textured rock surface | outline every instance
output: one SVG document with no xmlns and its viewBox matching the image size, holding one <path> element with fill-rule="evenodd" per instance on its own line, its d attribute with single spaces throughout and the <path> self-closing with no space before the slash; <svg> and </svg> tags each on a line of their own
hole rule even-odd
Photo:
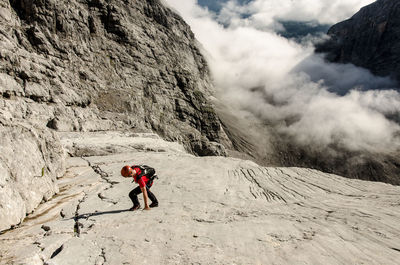
<svg viewBox="0 0 400 265">
<path fill-rule="evenodd" d="M 189 150 L 199 155 L 225 155 L 225 148 L 219 143 L 228 141 L 220 125 L 218 117 L 208 99 L 212 93 L 208 67 L 187 24 L 177 15 L 156 0 L 125 1 L 83 0 L 64 1 L 48 0 L 41 1 L 25 0 L 0 0 L 0 103 L 2 142 L 1 180 L 0 215 L 0 230 L 18 223 L 28 213 L 32 211 L 43 198 L 48 199 L 58 189 L 52 182 L 59 174 L 63 174 L 60 157 L 60 144 L 51 131 L 67 132 L 74 131 L 104 131 L 114 129 L 132 130 L 138 132 L 156 132 L 164 138 L 182 143 Z M 43 181 L 37 181 L 43 167 L 45 171 Z M 24 151 L 24 156 L 14 157 Z M 19 170 L 25 165 L 30 165 L 23 170 Z"/>
<path fill-rule="evenodd" d="M 267 140 L 262 133 L 250 135 L 247 125 L 230 118 L 223 126 L 229 129 L 229 141 L 221 127 L 220 120 L 209 100 L 212 94 L 208 67 L 188 26 L 175 14 L 155 0 L 126 1 L 120 0 L 82 0 L 64 1 L 0 0 L 0 130 L 1 134 L 0 175 L 0 231 L 18 223 L 40 203 L 59 191 L 58 195 L 28 218 L 26 224 L 39 220 L 44 223 L 63 217 L 63 223 L 57 223 L 56 238 L 42 239 L 53 234 L 52 226 L 28 228 L 29 238 L 40 238 L 26 249 L 20 248 L 8 256 L 9 250 L 1 252 L 6 261 L 27 258 L 27 264 L 40 263 L 62 253 L 70 253 L 77 248 L 97 254 L 99 243 L 95 240 L 88 241 L 88 245 L 76 238 L 71 241 L 71 222 L 74 229 L 72 236 L 80 234 L 81 223 L 67 218 L 82 214 L 79 208 L 89 195 L 115 205 L 126 200 L 121 197 L 109 201 L 95 189 L 106 192 L 117 184 L 107 178 L 113 174 L 101 170 L 101 163 L 119 165 L 132 160 L 131 156 L 121 155 L 110 158 L 109 154 L 129 152 L 151 164 L 154 152 L 162 156 L 172 154 L 173 159 L 160 162 L 159 166 L 164 168 L 174 163 L 181 167 L 181 177 L 189 174 L 187 166 L 199 162 L 205 169 L 217 162 L 205 159 L 199 160 L 186 154 L 178 161 L 183 153 L 183 147 L 164 142 L 159 137 L 140 134 L 151 131 L 166 139 L 182 143 L 186 149 L 199 155 L 225 155 L 225 149 L 220 143 L 246 153 L 253 159 L 275 164 L 297 164 L 306 160 L 305 166 L 318 164 L 312 159 L 307 161 L 302 153 L 278 143 L 265 149 Z M 58 187 L 55 183 L 56 178 L 64 173 L 63 156 L 55 130 L 61 137 L 67 152 L 73 156 L 104 156 L 105 162 L 76 159 L 69 160 L 69 171 Z M 379 180 L 387 180 L 379 172 L 398 178 L 388 168 L 368 164 L 366 170 L 359 173 L 363 177 L 373 175 Z M 83 257 L 82 263 L 98 263 L 107 260 L 102 248 L 99 256 Z M 323 164 L 320 168 L 336 171 L 340 162 L 334 161 L 333 166 Z M 122 135 L 111 132 L 97 134 L 89 132 L 118 130 L 127 131 Z M 199 187 L 200 191 L 211 198 L 209 187 Z M 195 167 L 194 171 L 209 176 L 209 171 Z M 221 168 L 222 181 L 231 181 Z M 175 258 L 168 256 L 168 260 L 158 257 L 167 263 L 173 263 Z M 70 131 L 88 132 L 71 136 Z M 203 204 L 193 201 L 192 205 L 205 208 Z M 227 162 L 227 168 L 236 166 L 235 162 Z M 178 190 L 186 188 L 174 181 Z M 182 227 L 191 226 L 191 222 L 182 223 Z M 23 231 L 16 239 L 26 237 Z M 234 195 L 233 202 L 242 203 Z M 398 171 L 397 164 L 389 162 Z M 60 205 L 66 206 L 60 214 Z M 238 205 L 240 211 L 246 208 Z M 131 253 L 129 257 L 138 257 Z"/>
<path fill-rule="evenodd" d="M 6 122 L 0 118 L 1 127 L 0 125 L 0 231 L 8 228 L 12 225 L 20 223 L 27 213 L 31 213 L 40 202 L 49 200 L 58 190 L 56 183 L 56 178 L 62 176 L 64 171 L 64 154 L 57 136 L 53 133 L 43 129 L 33 127 L 28 124 Z"/>
<path fill-rule="evenodd" d="M 131 139 L 128 135 L 112 133 L 63 134 L 62 143 L 71 146 L 86 146 L 96 156 L 68 159 L 66 175 L 59 180 L 60 192 L 55 198 L 44 204 L 18 228 L 0 235 L 0 264 L 127 264 L 176 264 L 389 264 L 397 264 L 400 257 L 400 230 L 397 224 L 400 217 L 400 205 L 398 199 L 400 188 L 386 184 L 347 179 L 313 170 L 297 168 L 265 168 L 248 161 L 218 157 L 195 157 L 186 153 L 175 145 L 160 140 L 148 141 L 155 136 L 145 135 Z M 160 202 L 160 207 L 148 211 L 128 212 L 131 203 L 127 195 L 135 185 L 119 176 L 120 167 L 130 163 L 146 163 L 155 167 L 160 178 L 152 188 Z M 134 148 L 128 152 L 117 148 L 129 140 Z M 111 145 L 98 144 L 108 141 L 111 136 L 116 141 Z M 134 143 L 142 143 L 144 149 L 138 149 Z M 143 152 L 147 147 L 153 151 Z"/>
<path fill-rule="evenodd" d="M 0 9 L 2 24 L 0 28 L 1 63 L 0 72 L 3 80 L 0 84 L 11 84 L 1 88 L 2 101 L 13 100 L 12 104 L 3 103 L 13 116 L 33 119 L 37 122 L 59 131 L 78 131 L 107 130 L 113 128 L 132 128 L 155 131 L 167 139 L 180 141 L 190 150 L 202 155 L 224 153 L 223 148 L 217 144 L 224 136 L 213 108 L 207 99 L 211 92 L 208 66 L 200 52 L 190 28 L 181 18 L 156 0 L 126 1 L 57 1 L 53 0 L 37 1 L 1 1 Z"/>
<path fill-rule="evenodd" d="M 400 2 L 395 0 L 379 0 L 374 3 L 363 8 L 350 19 L 337 24 L 329 29 L 328 34 L 331 39 L 317 47 L 317 51 L 327 53 L 327 59 L 333 62 L 346 63 L 351 63 L 371 70 L 374 74 L 384 76 L 391 76 L 400 81 Z"/>
</svg>

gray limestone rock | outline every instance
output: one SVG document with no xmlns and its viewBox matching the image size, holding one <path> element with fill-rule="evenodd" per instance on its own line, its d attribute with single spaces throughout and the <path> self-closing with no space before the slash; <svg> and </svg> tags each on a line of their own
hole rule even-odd
<svg viewBox="0 0 400 265">
<path fill-rule="evenodd" d="M 400 231 L 397 224 L 400 217 L 398 196 L 400 188 L 392 185 L 349 179 L 304 168 L 289 168 L 261 167 L 252 162 L 238 159 L 221 157 L 196 157 L 187 153 L 175 143 L 166 142 L 153 135 L 126 135 L 116 132 L 98 133 L 63 133 L 62 142 L 67 145 L 86 146 L 92 150 L 107 149 L 107 141 L 110 147 L 132 143 L 141 143 L 144 149 L 157 147 L 166 149 L 162 152 L 137 150 L 111 152 L 106 155 L 68 159 L 67 173 L 57 181 L 61 191 L 52 200 L 43 204 L 18 228 L 0 235 L 0 264 L 266 264 L 397 264 L 400 257 Z M 132 163 L 142 163 L 154 166 L 159 177 L 151 189 L 159 201 L 159 207 L 146 211 L 127 211 L 132 206 L 127 193 L 137 185 L 119 175 L 121 167 Z M 41 227 L 51 227 L 51 235 Z"/>
<path fill-rule="evenodd" d="M 187 149 L 200 155 L 215 155 L 226 154 L 223 146 L 213 143 L 227 140 L 213 107 L 209 100 L 212 87 L 207 64 L 189 27 L 179 16 L 156 0 L 126 1 L 29 1 L 11 1 L 2 0 L 1 5 L 4 22 L 0 27 L 1 63 L 0 69 L 2 86 L 6 81 L 10 88 L 1 88 L 0 92 L 6 99 L 15 94 L 23 101 L 30 99 L 27 103 L 27 108 L 36 103 L 40 104 L 47 114 L 47 118 L 38 120 L 35 114 L 32 118 L 41 125 L 47 124 L 49 128 L 60 131 L 86 131 L 107 130 L 121 128 L 155 132 L 166 139 L 182 142 Z M 91 116 L 88 122 L 83 116 Z"/>
<path fill-rule="evenodd" d="M 26 214 L 30 213 L 36 208 L 39 203 L 49 200 L 59 190 L 55 180 L 64 173 L 64 153 L 61 147 L 60 141 L 56 135 L 48 130 L 35 127 L 29 124 L 18 123 L 10 123 L 0 119 L 0 134 L 0 206 L 0 230 L 4 230 L 10 228 L 11 226 L 19 223 L 25 218 Z"/>
</svg>

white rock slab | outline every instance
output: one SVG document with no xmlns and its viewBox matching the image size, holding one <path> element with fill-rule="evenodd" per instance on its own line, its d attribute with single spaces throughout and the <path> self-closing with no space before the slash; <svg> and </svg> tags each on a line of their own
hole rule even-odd
<svg viewBox="0 0 400 265">
<path fill-rule="evenodd" d="M 176 143 L 163 141 L 157 134 L 143 133 L 136 133 L 126 132 L 126 133 L 107 131 L 109 132 L 89 132 L 85 133 L 77 132 L 58 133 L 65 148 L 72 154 L 76 156 L 83 156 L 106 155 L 116 153 L 124 153 L 133 151 L 158 152 L 165 152 L 169 151 L 176 152 L 185 152 L 184 147 Z"/>
<path fill-rule="evenodd" d="M 80 165 L 69 169 L 66 176 L 58 181 L 64 181 L 63 185 L 70 185 L 61 209 L 53 207 L 64 213 L 48 221 L 44 212 L 35 222 L 0 236 L 1 264 L 21 260 L 37 260 L 38 255 L 44 264 L 397 264 L 400 257 L 400 229 L 398 225 L 400 218 L 399 187 L 383 184 L 348 179 L 314 170 L 301 168 L 263 168 L 252 162 L 229 158 L 215 157 L 195 157 L 182 152 L 166 151 L 135 152 L 83 158 L 91 167 Z M 160 206 L 149 211 L 127 211 L 131 204 L 127 193 L 137 185 L 119 176 L 122 165 L 134 163 L 148 164 L 155 167 L 160 178 L 155 183 L 152 190 L 160 202 Z M 79 197 L 67 199 L 66 197 L 79 192 Z M 47 232 L 40 228 L 42 224 L 51 228 Z M 22 255 L 21 249 L 29 250 Z"/>
<path fill-rule="evenodd" d="M 58 192 L 58 188 L 55 182 L 57 177 L 63 174 L 64 170 L 64 154 L 60 143 L 57 136 L 43 128 L 37 127 L 27 123 L 12 122 L 2 121 L 0 127 L 0 231 L 8 229 L 12 226 L 18 224 L 25 218 L 26 214 L 30 213 L 43 201 L 49 200 L 54 194 Z"/>
</svg>

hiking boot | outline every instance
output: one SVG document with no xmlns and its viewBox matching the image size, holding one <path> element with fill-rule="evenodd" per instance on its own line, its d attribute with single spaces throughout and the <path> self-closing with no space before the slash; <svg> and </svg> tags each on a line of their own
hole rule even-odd
<svg viewBox="0 0 400 265">
<path fill-rule="evenodd" d="M 148 206 L 151 208 L 158 207 L 158 202 L 153 202 Z"/>
<path fill-rule="evenodd" d="M 139 209 L 140 207 L 140 203 L 139 205 L 135 205 L 128 210 L 130 211 L 134 211 Z"/>
</svg>

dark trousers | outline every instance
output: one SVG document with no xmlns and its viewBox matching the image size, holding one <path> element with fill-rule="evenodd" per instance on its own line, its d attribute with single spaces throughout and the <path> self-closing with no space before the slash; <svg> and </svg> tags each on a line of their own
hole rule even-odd
<svg viewBox="0 0 400 265">
<path fill-rule="evenodd" d="M 140 204 L 137 195 L 142 193 L 142 192 L 139 185 L 129 193 L 129 196 L 132 201 L 134 206 L 138 206 Z M 146 188 L 149 199 L 153 202 L 151 203 L 156 203 L 158 202 L 156 197 L 155 196 L 150 190 L 146 185 Z"/>
</svg>

